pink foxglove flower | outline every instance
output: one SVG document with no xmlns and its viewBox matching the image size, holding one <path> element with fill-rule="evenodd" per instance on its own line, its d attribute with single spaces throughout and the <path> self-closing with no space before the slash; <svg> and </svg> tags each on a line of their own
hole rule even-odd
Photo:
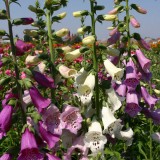
<svg viewBox="0 0 160 160">
<path fill-rule="evenodd" d="M 0 113 L 0 139 L 4 138 L 2 137 L 5 136 L 6 136 L 6 134 L 9 130 L 11 126 L 12 115 L 13 111 L 13 107 L 9 105 L 6 105 L 6 107 L 5 105 Z"/>
<path fill-rule="evenodd" d="M 47 156 L 46 160 L 61 160 L 61 159 L 54 155 L 53 155 L 46 153 L 46 158 Z"/>
<path fill-rule="evenodd" d="M 40 121 L 39 124 L 39 131 L 41 136 L 44 141 L 47 141 L 45 142 L 49 145 L 48 146 L 50 149 L 53 148 L 60 139 L 61 138 L 57 135 L 53 134 L 45 129 L 42 123 L 42 121 Z"/>
<path fill-rule="evenodd" d="M 141 106 L 140 108 L 138 101 L 138 96 L 136 92 L 137 91 L 131 90 L 133 91 L 129 91 L 126 96 L 126 103 L 125 112 L 128 113 L 131 117 L 135 117 L 141 110 Z"/>
<path fill-rule="evenodd" d="M 136 73 L 136 69 L 134 63 L 131 58 L 130 59 L 126 66 L 126 77 L 125 82 L 124 82 L 126 86 L 130 87 L 135 89 L 136 87 L 139 83 L 138 77 Z"/>
<path fill-rule="evenodd" d="M 83 119 L 82 119 L 79 109 L 70 105 L 65 105 L 67 106 L 64 106 L 62 114 L 60 115 L 60 119 L 63 126 L 63 128 L 64 128 L 75 134 L 77 134 L 78 130 L 81 129 L 81 124 Z"/>
<path fill-rule="evenodd" d="M 110 45 L 114 44 L 119 40 L 121 35 L 120 32 L 116 31 L 118 32 L 116 32 L 107 40 L 107 44 Z"/>
<path fill-rule="evenodd" d="M 0 160 L 12 160 L 12 158 L 11 154 L 7 153 L 3 154 L 0 158 Z"/>
<path fill-rule="evenodd" d="M 144 72 L 147 73 L 149 70 L 151 65 L 151 61 L 147 58 L 145 56 L 141 50 L 136 50 L 136 55 L 140 65 Z"/>
<path fill-rule="evenodd" d="M 144 100 L 151 108 L 153 108 L 158 100 L 158 99 L 150 95 L 145 87 L 141 86 L 141 93 Z"/>
<path fill-rule="evenodd" d="M 138 28 L 140 27 L 140 23 L 136 20 L 134 16 L 130 16 L 130 22 L 133 27 Z"/>
<path fill-rule="evenodd" d="M 35 71 L 33 71 L 33 77 L 35 80 L 35 81 L 39 82 L 37 83 L 45 87 L 50 88 L 55 88 L 54 84 L 54 80 L 52 78 L 45 75 L 39 72 Z"/>
<path fill-rule="evenodd" d="M 21 150 L 19 155 L 18 160 L 25 160 L 29 159 L 36 160 L 43 160 L 44 156 L 39 152 L 37 144 L 34 136 L 32 132 L 31 133 L 27 127 L 22 135 L 21 142 Z"/>
<path fill-rule="evenodd" d="M 137 41 L 140 47 L 141 47 L 146 50 L 151 50 L 151 46 L 143 39 L 141 37 L 141 39 Z"/>
<path fill-rule="evenodd" d="M 44 110 L 43 110 L 42 114 L 42 118 L 47 128 L 47 130 L 53 134 L 61 135 L 62 133 L 62 126 L 60 122 L 60 114 L 61 114 L 58 108 L 53 104 L 52 103 L 49 107 Z"/>
<path fill-rule="evenodd" d="M 32 86 L 29 90 L 29 93 L 32 100 L 33 105 L 37 108 L 39 112 L 42 112 L 42 110 L 50 105 L 51 101 L 49 98 L 44 98 L 41 94 L 36 87 Z"/>
<path fill-rule="evenodd" d="M 98 121 L 95 120 L 94 119 L 89 127 L 88 132 L 85 134 L 84 143 L 86 147 L 90 148 L 91 152 L 92 150 L 93 156 L 96 156 L 99 152 L 103 152 L 104 148 L 104 146 L 107 142 L 107 141 L 106 137 L 102 134 L 102 130 L 101 125 Z"/>
</svg>

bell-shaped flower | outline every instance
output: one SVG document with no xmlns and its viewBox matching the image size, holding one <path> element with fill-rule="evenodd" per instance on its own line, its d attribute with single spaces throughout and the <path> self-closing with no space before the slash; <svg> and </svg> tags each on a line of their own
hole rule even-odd
<svg viewBox="0 0 160 160">
<path fill-rule="evenodd" d="M 69 78 L 74 77 L 77 73 L 78 72 L 74 69 L 71 69 L 63 65 L 60 65 L 58 68 L 59 71 L 61 75 L 65 78 Z"/>
<path fill-rule="evenodd" d="M 153 140 L 159 143 L 160 143 L 160 132 L 156 132 L 151 135 L 151 136 Z"/>
<path fill-rule="evenodd" d="M 105 92 L 107 94 L 108 98 L 108 102 L 112 107 L 112 111 L 113 113 L 117 110 L 122 106 L 122 104 L 118 96 L 113 88 L 111 87 L 110 89 L 106 89 Z"/>
<path fill-rule="evenodd" d="M 26 107 L 23 109 L 27 109 L 26 108 L 30 103 L 31 104 L 32 101 L 28 90 L 25 90 L 23 96 L 22 95 L 23 102 L 23 106 Z"/>
<path fill-rule="evenodd" d="M 114 44 L 119 40 L 121 35 L 119 31 L 115 32 L 107 41 L 107 44 L 110 45 Z"/>
<path fill-rule="evenodd" d="M 39 72 L 35 71 L 33 71 L 33 77 L 35 80 L 36 82 L 37 80 L 37 83 L 44 87 L 51 88 L 55 88 L 54 81 L 52 78 Z"/>
<path fill-rule="evenodd" d="M 77 18 L 78 17 L 86 16 L 90 13 L 86 10 L 81 10 L 83 11 L 77 11 L 73 12 L 73 16 Z"/>
<path fill-rule="evenodd" d="M 140 49 L 138 50 L 136 50 L 136 55 L 140 65 L 143 70 L 143 71 L 147 73 L 150 68 L 151 64 L 151 61 L 145 57 L 145 56 Z"/>
<path fill-rule="evenodd" d="M 47 128 L 47 130 L 53 134 L 61 135 L 62 133 L 62 126 L 60 122 L 60 112 L 58 108 L 53 104 L 52 103 L 49 107 L 44 110 L 43 110 L 42 114 L 42 118 L 44 122 L 44 124 Z"/>
<path fill-rule="evenodd" d="M 136 73 L 136 69 L 134 63 L 131 58 L 130 58 L 126 66 L 126 78 L 124 82 L 126 86 L 130 87 L 135 89 L 136 87 L 139 83 L 138 77 Z"/>
<path fill-rule="evenodd" d="M 43 123 L 42 125 L 42 121 L 40 121 L 39 124 L 39 132 L 42 138 L 48 145 L 48 146 L 50 149 L 53 148 L 60 139 L 59 135 L 57 135 L 53 134 L 45 129 Z"/>
<path fill-rule="evenodd" d="M 131 4 L 131 7 L 137 11 L 138 12 L 142 14 L 146 14 L 148 12 L 146 11 L 148 10 L 144 9 L 136 4 Z"/>
<path fill-rule="evenodd" d="M 94 119 L 89 127 L 88 132 L 85 134 L 84 143 L 86 147 L 90 148 L 91 152 L 92 150 L 93 155 L 97 155 L 99 152 L 103 152 L 104 146 L 107 142 L 107 141 L 106 137 L 102 134 L 102 130 L 101 125 L 98 121 L 95 120 Z"/>
<path fill-rule="evenodd" d="M 37 65 L 41 60 L 39 57 L 39 55 L 35 55 L 35 56 L 28 55 L 25 60 L 25 64 L 28 65 Z"/>
<path fill-rule="evenodd" d="M 117 137 L 118 139 L 126 141 L 126 145 L 129 146 L 132 144 L 134 132 L 133 131 L 131 128 L 128 128 L 124 131 L 120 131 L 120 133 L 116 135 L 116 139 Z"/>
<path fill-rule="evenodd" d="M 3 154 L 0 158 L 0 160 L 12 160 L 12 158 L 11 154 L 7 153 Z"/>
<path fill-rule="evenodd" d="M 141 93 L 144 100 L 151 108 L 153 108 L 158 100 L 158 99 L 150 95 L 145 87 L 141 86 Z"/>
<path fill-rule="evenodd" d="M 91 101 L 92 95 L 93 97 L 93 92 L 95 85 L 95 74 L 94 76 L 91 72 L 85 79 L 83 83 L 83 84 L 78 85 L 77 90 L 77 95 L 80 99 L 83 105 L 84 104 L 89 104 Z"/>
<path fill-rule="evenodd" d="M 140 27 L 140 23 L 136 20 L 134 16 L 130 16 L 130 21 L 131 25 L 135 28 L 139 28 Z"/>
<path fill-rule="evenodd" d="M 141 110 L 141 106 L 140 108 L 138 101 L 138 96 L 136 92 L 137 91 L 132 90 L 132 91 L 127 92 L 126 99 L 126 103 L 125 112 L 129 114 L 131 117 L 135 117 Z"/>
<path fill-rule="evenodd" d="M 31 133 L 27 127 L 22 135 L 21 142 L 21 149 L 20 154 L 18 158 L 18 160 L 27 160 L 25 159 L 29 160 L 27 159 L 38 160 L 43 160 L 44 158 L 43 154 L 42 154 L 39 152 L 35 138 L 32 132 Z"/>
<path fill-rule="evenodd" d="M 54 155 L 52 155 L 48 153 L 46 153 L 46 160 L 62 160 L 60 158 Z"/>
<path fill-rule="evenodd" d="M 0 139 L 2 139 L 4 135 L 5 137 L 6 135 L 6 134 L 9 130 L 11 126 L 12 115 L 13 111 L 13 107 L 9 105 L 5 105 L 1 111 L 0 114 Z"/>
<path fill-rule="evenodd" d="M 140 47 L 141 47 L 146 50 L 151 50 L 151 46 L 143 39 L 142 38 L 139 40 L 137 40 L 138 43 Z"/>
<path fill-rule="evenodd" d="M 75 134 L 77 134 L 78 130 L 81 129 L 81 125 L 82 121 L 83 120 L 79 110 L 77 107 L 74 107 L 70 105 L 65 105 L 63 109 L 63 111 L 61 115 L 60 116 L 60 120 L 63 127 L 64 128 Z"/>
<path fill-rule="evenodd" d="M 88 37 L 83 38 L 82 43 L 85 45 L 90 45 L 94 44 L 95 40 L 95 38 L 92 34 L 91 36 L 86 36 Z"/>
<path fill-rule="evenodd" d="M 88 148 L 84 145 L 84 140 L 83 142 L 84 138 L 84 135 L 81 135 L 75 139 L 71 147 L 69 148 L 68 149 L 66 154 L 65 152 L 64 159 L 65 160 L 71 160 L 72 158 L 71 157 L 73 152 L 78 149 L 79 152 L 80 150 L 80 155 L 82 155 L 78 158 L 81 160 L 83 159 L 81 158 L 86 158 L 86 160 L 88 160 L 87 156 L 88 152 Z"/>
<path fill-rule="evenodd" d="M 49 106 L 51 102 L 52 101 L 48 98 L 44 98 L 41 94 L 36 87 L 35 88 L 34 86 L 30 88 L 29 91 L 30 96 L 32 100 L 33 105 L 38 109 L 39 113 L 41 113 L 43 109 Z"/>
<path fill-rule="evenodd" d="M 113 14 L 105 14 L 107 15 L 103 15 L 103 19 L 106 21 L 115 21 L 113 20 L 117 19 L 117 15 Z"/>
<path fill-rule="evenodd" d="M 46 66 L 47 65 L 43 62 L 40 62 L 36 67 L 35 66 L 33 70 L 39 72 L 43 74 L 45 70 Z"/>
<path fill-rule="evenodd" d="M 119 84 L 121 83 L 121 78 L 122 78 L 124 73 L 124 69 L 122 69 L 117 67 L 111 62 L 107 59 L 105 60 L 104 61 L 104 65 L 106 70 L 112 78 L 112 80 Z"/>
<path fill-rule="evenodd" d="M 65 55 L 65 59 L 71 61 L 73 61 L 78 58 L 81 54 L 80 49 L 76 49 L 76 50 L 69 52 L 68 51 Z"/>
<path fill-rule="evenodd" d="M 118 135 L 121 130 L 123 126 L 121 124 L 121 120 L 115 118 L 115 117 L 111 110 L 108 106 L 106 102 L 106 107 L 105 105 L 102 109 L 102 120 L 104 128 L 104 129 L 103 133 L 107 133 L 108 134 L 113 138 L 115 138 L 115 134 L 116 135 L 117 133 Z"/>
</svg>

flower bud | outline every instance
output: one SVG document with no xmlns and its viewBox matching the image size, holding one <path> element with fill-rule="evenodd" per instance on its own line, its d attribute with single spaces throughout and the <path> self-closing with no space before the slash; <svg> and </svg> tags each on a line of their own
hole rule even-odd
<svg viewBox="0 0 160 160">
<path fill-rule="evenodd" d="M 70 52 L 72 49 L 72 48 L 68 46 L 65 46 L 60 49 L 62 49 L 64 53 Z"/>
<path fill-rule="evenodd" d="M 138 28 L 140 27 L 140 23 L 136 20 L 134 16 L 130 16 L 130 22 L 133 27 Z"/>
<path fill-rule="evenodd" d="M 55 32 L 54 35 L 56 35 L 58 37 L 63 37 L 69 33 L 69 30 L 66 28 L 64 28 L 60 30 Z"/>
<path fill-rule="evenodd" d="M 105 6 L 98 5 L 93 8 L 96 10 L 101 10 L 105 9 Z"/>
<path fill-rule="evenodd" d="M 33 36 L 34 37 L 38 35 L 38 30 L 32 29 L 26 29 L 22 32 L 25 34 L 29 36 Z"/>
<path fill-rule="evenodd" d="M 79 17 L 86 16 L 90 13 L 86 10 L 82 10 L 84 11 L 79 11 L 73 12 L 73 16 L 75 17 Z"/>
<path fill-rule="evenodd" d="M 89 33 L 91 31 L 91 27 L 89 26 L 85 26 L 80 28 L 77 30 L 78 33 L 84 35 L 82 34 L 86 34 L 84 33 L 88 31 Z"/>
<path fill-rule="evenodd" d="M 108 15 L 110 14 L 106 15 L 108 14 L 104 15 L 103 16 L 104 20 L 109 21 L 113 21 L 117 19 L 117 15 L 112 14 Z"/>
<path fill-rule="evenodd" d="M 85 45 L 89 45 L 94 43 L 95 41 L 95 37 L 93 36 L 87 36 L 89 37 L 85 37 L 82 41 L 83 44 Z"/>
<path fill-rule="evenodd" d="M 131 4 L 131 7 L 138 12 L 142 14 L 146 14 L 147 12 L 148 11 L 142 8 L 136 4 Z"/>
<path fill-rule="evenodd" d="M 33 23 L 35 21 L 31 18 L 17 18 L 19 19 L 14 19 L 12 23 L 14 25 L 27 25 Z"/>
<path fill-rule="evenodd" d="M 125 7 L 121 6 L 119 6 L 117 7 L 107 13 L 110 15 L 113 15 L 118 13 Z"/>
</svg>

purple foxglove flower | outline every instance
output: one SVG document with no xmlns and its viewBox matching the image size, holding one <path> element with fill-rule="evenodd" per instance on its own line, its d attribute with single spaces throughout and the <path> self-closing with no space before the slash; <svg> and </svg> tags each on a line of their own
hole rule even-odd
<svg viewBox="0 0 160 160">
<path fill-rule="evenodd" d="M 81 155 L 82 156 L 78 158 L 80 158 L 80 160 L 83 158 L 86 158 L 86 160 L 89 160 L 87 159 L 88 149 L 85 145 L 83 139 L 84 139 L 84 135 L 79 136 L 81 137 L 77 137 L 73 143 L 73 145 L 69 148 L 68 149 L 66 154 L 65 152 L 64 158 L 63 156 L 64 160 L 71 160 L 72 158 L 71 157 L 73 152 L 77 149 L 79 149 L 77 150 L 81 152 L 80 156 Z"/>
<path fill-rule="evenodd" d="M 53 104 L 51 104 L 47 109 L 43 110 L 42 114 L 42 118 L 47 128 L 47 130 L 53 134 L 61 135 L 62 133 L 62 127 L 60 121 L 60 112 L 58 108 Z"/>
<path fill-rule="evenodd" d="M 29 90 L 29 93 L 31 97 L 32 101 L 32 102 L 37 109 L 38 109 L 39 113 L 41 113 L 43 109 L 49 106 L 51 102 L 52 101 L 48 98 L 44 98 L 41 94 L 36 87 L 32 86 Z"/>
<path fill-rule="evenodd" d="M 136 50 L 136 55 L 140 65 L 144 72 L 147 73 L 150 68 L 151 64 L 151 61 L 145 57 L 145 56 L 142 52 L 141 50 Z"/>
<path fill-rule="evenodd" d="M 27 127 L 22 135 L 21 142 L 21 149 L 20 154 L 18 158 L 18 160 L 26 160 L 30 159 L 35 160 L 43 160 L 44 158 L 43 154 L 42 154 L 39 152 L 35 138 L 32 132 L 31 133 Z"/>
<path fill-rule="evenodd" d="M 120 57 L 118 56 L 110 56 L 109 59 L 114 65 L 117 65 L 120 59 Z"/>
<path fill-rule="evenodd" d="M 141 39 L 137 41 L 140 46 L 141 47 L 146 50 L 151 50 L 151 46 L 143 39 L 141 37 Z"/>
<path fill-rule="evenodd" d="M 113 29 L 109 34 L 111 36 L 115 34 L 118 30 L 118 28 L 117 27 Z"/>
<path fill-rule="evenodd" d="M 126 80 L 124 81 L 125 85 L 129 87 L 136 88 L 136 87 L 139 83 L 137 74 L 136 73 L 136 69 L 134 64 L 131 58 L 130 59 L 126 66 Z"/>
<path fill-rule="evenodd" d="M 3 136 L 6 136 L 6 132 L 8 132 L 10 128 L 11 124 L 11 122 L 13 110 L 12 106 L 8 105 L 6 105 L 6 107 L 5 105 L 0 113 L 0 138 L 1 140 Z"/>
<path fill-rule="evenodd" d="M 126 97 L 126 93 L 127 87 L 124 83 L 123 81 L 122 84 L 116 84 L 116 86 L 114 88 L 117 94 L 121 97 Z"/>
<path fill-rule="evenodd" d="M 138 28 L 140 27 L 140 23 L 136 20 L 134 16 L 130 16 L 130 22 L 133 27 Z"/>
<path fill-rule="evenodd" d="M 129 114 L 131 117 L 135 117 L 138 113 L 139 112 L 141 111 L 141 107 L 139 105 L 138 100 L 138 96 L 136 92 L 134 91 L 129 91 L 126 96 L 126 103 L 125 112 Z"/>
<path fill-rule="evenodd" d="M 53 155 L 46 153 L 47 158 L 45 159 L 48 160 L 61 160 L 61 159 L 54 155 Z"/>
<path fill-rule="evenodd" d="M 21 18 L 22 22 L 23 20 L 23 25 L 28 25 L 34 22 L 33 18 Z"/>
<path fill-rule="evenodd" d="M 39 72 L 35 71 L 33 71 L 33 76 L 34 78 L 38 83 L 39 84 L 45 87 L 54 88 L 55 88 L 54 84 L 54 80 L 52 78 L 45 75 Z"/>
<path fill-rule="evenodd" d="M 65 105 L 67 106 L 64 106 L 63 112 L 60 116 L 61 124 L 62 122 L 63 128 L 64 128 L 75 134 L 77 134 L 77 132 L 81 127 L 81 123 L 83 119 L 82 118 L 78 108 L 74 107 L 70 105 Z"/>
<path fill-rule="evenodd" d="M 12 156 L 8 153 L 3 154 L 0 158 L 0 160 L 12 160 Z"/>
<path fill-rule="evenodd" d="M 153 108 L 158 100 L 158 99 L 154 97 L 149 94 L 145 87 L 141 86 L 141 93 L 144 100 L 151 108 Z"/>
<path fill-rule="evenodd" d="M 114 44 L 119 40 L 121 35 L 120 32 L 117 31 L 117 32 L 112 35 L 107 41 L 107 44 L 110 45 Z"/>
<path fill-rule="evenodd" d="M 42 121 L 40 121 L 39 124 L 39 131 L 43 140 L 47 142 L 48 146 L 50 149 L 54 147 L 57 142 L 59 141 L 60 137 L 57 135 L 53 134 L 45 129 L 43 126 Z"/>
</svg>

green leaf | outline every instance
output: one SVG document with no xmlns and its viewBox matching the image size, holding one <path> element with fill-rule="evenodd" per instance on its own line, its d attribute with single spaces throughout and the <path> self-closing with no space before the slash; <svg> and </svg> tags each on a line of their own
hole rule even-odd
<svg viewBox="0 0 160 160">
<path fill-rule="evenodd" d="M 0 85 L 4 86 L 2 85 L 9 85 L 7 84 L 11 81 L 11 77 L 7 77 L 9 76 L 5 77 L 4 77 L 0 79 Z"/>
<path fill-rule="evenodd" d="M 138 145 L 139 153 L 140 153 L 146 158 L 144 159 L 148 159 L 145 153 L 142 148 L 142 142 L 139 142 Z"/>
</svg>

